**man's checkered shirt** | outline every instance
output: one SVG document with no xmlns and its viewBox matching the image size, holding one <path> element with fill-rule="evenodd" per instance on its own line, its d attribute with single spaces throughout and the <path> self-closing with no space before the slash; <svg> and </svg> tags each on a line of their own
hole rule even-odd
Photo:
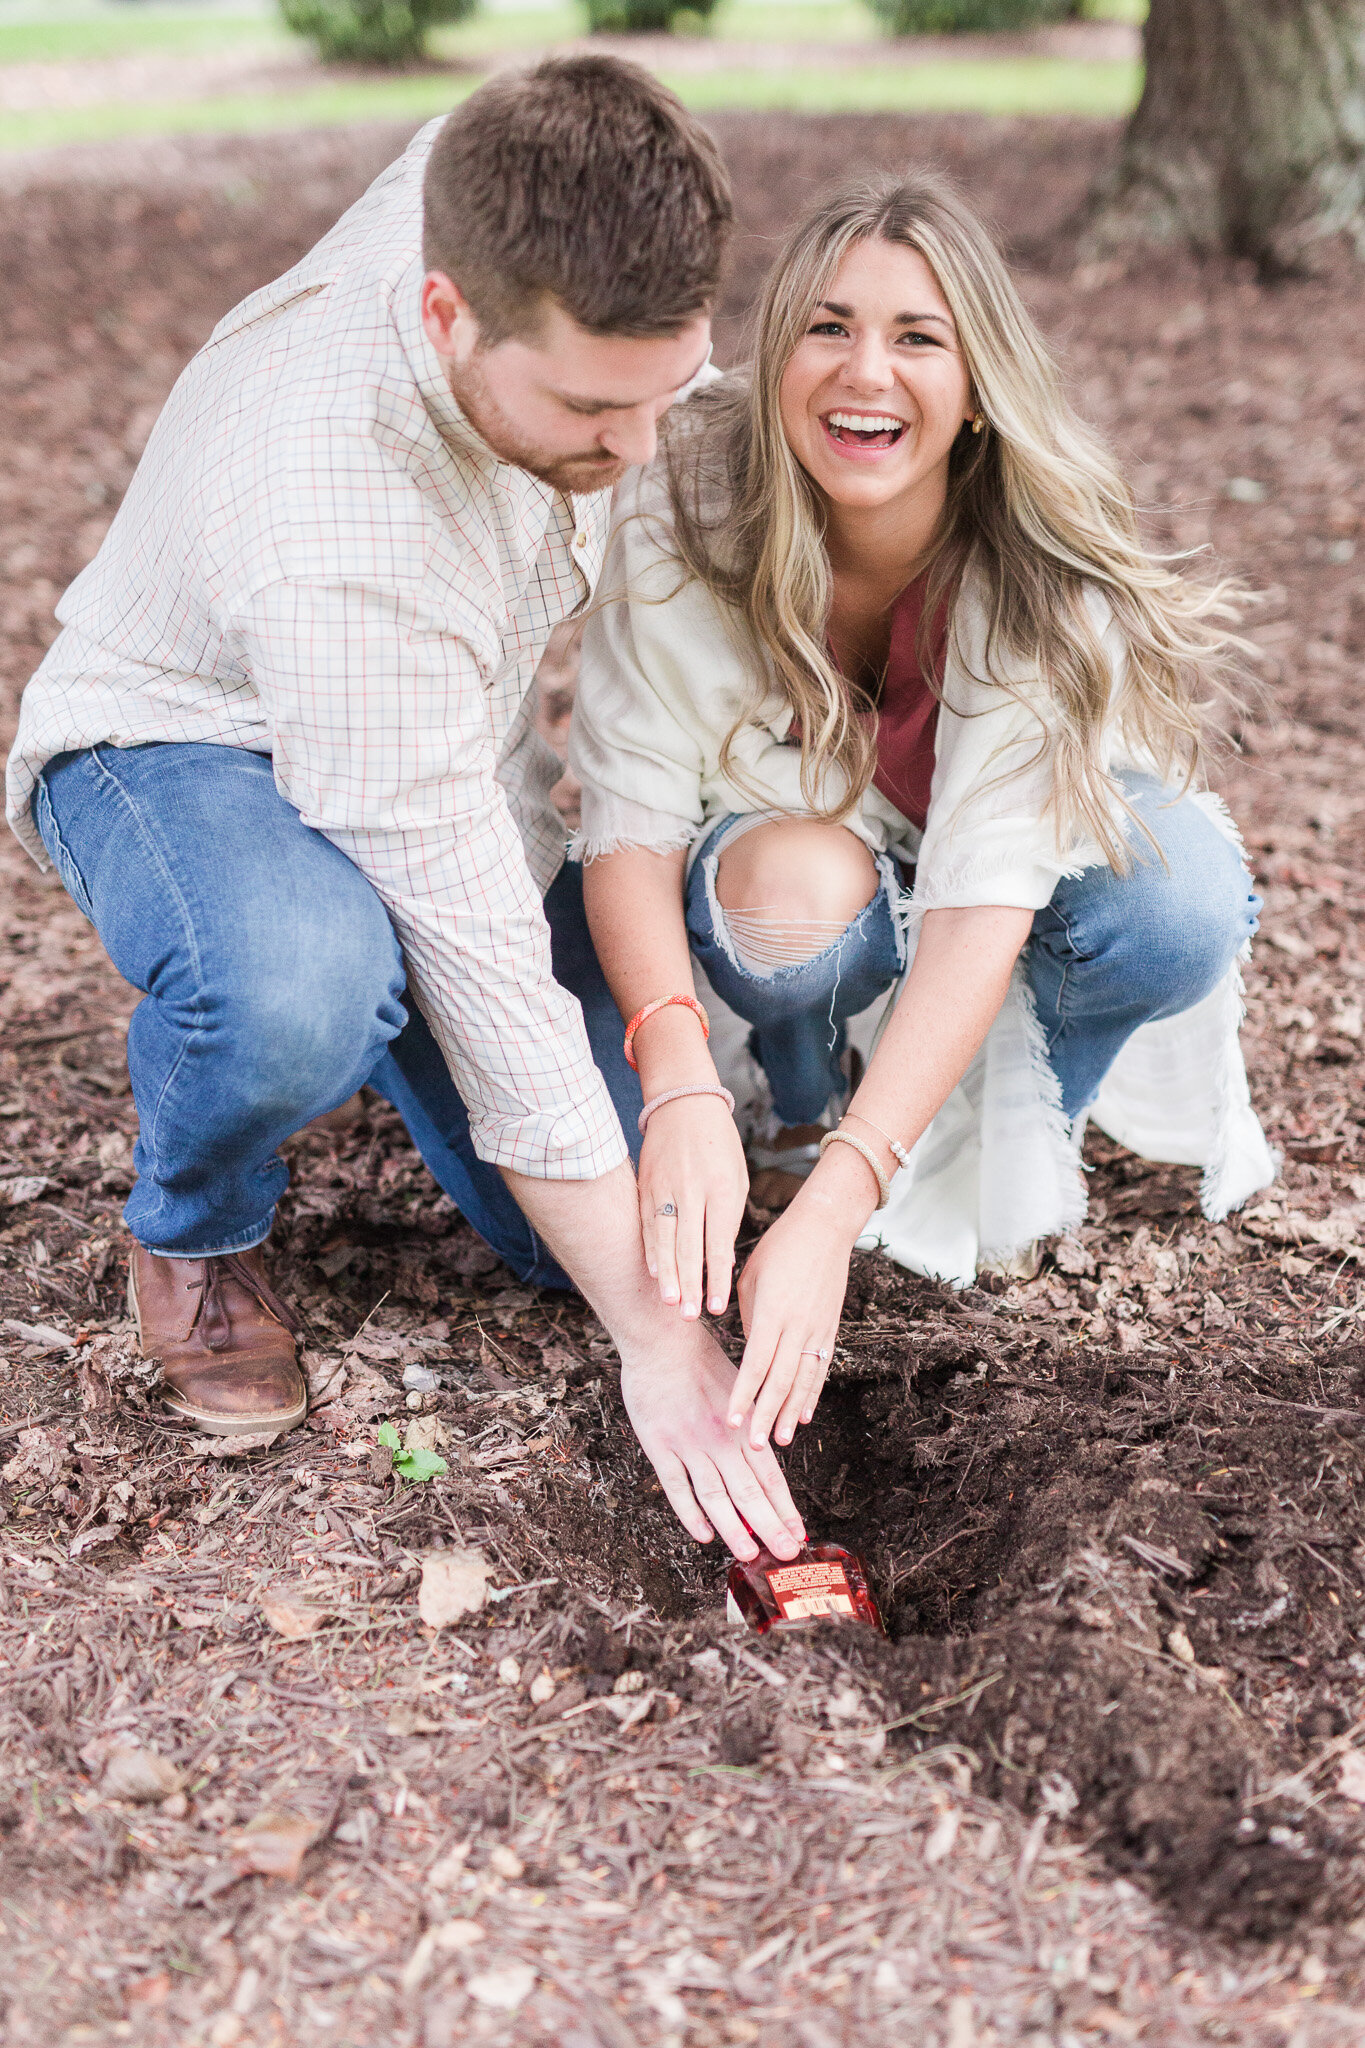
<svg viewBox="0 0 1365 2048">
<path fill-rule="evenodd" d="M 210 742 L 270 753 L 280 792 L 364 872 L 384 902 L 404 948 L 410 983 L 468 1107 L 481 1157 L 538 1178 L 595 1178 L 627 1157 L 616 1117 L 589 1051 L 578 1003 L 554 982 L 541 897 L 563 859 L 565 832 L 547 797 L 559 766 L 533 729 L 532 676 L 553 627 L 583 605 L 600 571 L 609 507 L 606 493 L 572 499 L 495 458 L 460 413 L 419 320 L 422 179 L 434 122 L 293 271 L 244 302 L 222 322 L 176 384 L 103 547 L 57 608 L 63 629 L 27 689 L 7 779 L 9 820 L 36 860 L 48 864 L 29 809 L 36 778 L 54 755 L 105 743 Z"/>
</svg>

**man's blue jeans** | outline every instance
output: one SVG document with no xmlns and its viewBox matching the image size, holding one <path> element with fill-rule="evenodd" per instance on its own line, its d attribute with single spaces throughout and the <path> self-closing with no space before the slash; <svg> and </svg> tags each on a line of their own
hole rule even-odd
<svg viewBox="0 0 1365 2048">
<path fill-rule="evenodd" d="M 289 1175 L 277 1149 L 285 1139 L 368 1083 L 398 1108 L 430 1172 L 474 1228 L 525 1283 L 564 1288 L 570 1283 L 517 1206 L 499 1172 L 474 1155 L 465 1108 L 421 1011 L 406 1002 L 402 952 L 382 901 L 358 868 L 322 834 L 306 826 L 275 786 L 270 757 L 222 745 L 164 744 L 125 749 L 105 746 L 60 757 L 49 766 L 34 795 L 34 819 L 62 879 L 124 978 L 146 993 L 128 1028 L 128 1063 L 140 1128 L 126 1221 L 137 1240 L 154 1251 L 191 1258 L 244 1249 L 264 1240 Z M 633 1147 L 641 1102 L 638 1079 L 623 1059 L 621 1019 L 596 960 L 582 907 L 581 870 L 567 863 L 545 898 L 555 976 L 582 1004 L 592 1049 Z"/>
<path fill-rule="evenodd" d="M 1256 928 L 1260 904 L 1237 848 L 1196 803 L 1173 795 L 1148 776 L 1121 777 L 1129 801 L 1160 847 L 1163 861 L 1141 835 L 1129 830 L 1134 866 L 1124 877 L 1101 865 L 1059 882 L 1050 903 L 1036 913 L 1023 960 L 1067 1117 L 1074 1118 L 1094 1102 L 1106 1074 L 1131 1033 L 1145 1022 L 1182 1013 L 1213 991 Z M 777 1120 L 786 1125 L 812 1124 L 848 1088 L 840 1066 L 846 1022 L 890 989 L 903 967 L 891 892 L 898 886 L 885 861 L 878 892 L 833 944 L 812 959 L 763 977 L 744 969 L 734 953 L 715 894 L 715 878 L 729 818 L 716 824 L 693 861 L 687 889 L 687 922 L 693 951 L 720 999 L 753 1026 L 750 1044 L 769 1081 Z"/>
</svg>

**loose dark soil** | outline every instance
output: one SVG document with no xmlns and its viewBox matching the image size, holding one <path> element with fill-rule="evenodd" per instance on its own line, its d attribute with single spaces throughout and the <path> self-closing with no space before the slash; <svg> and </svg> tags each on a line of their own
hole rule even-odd
<svg viewBox="0 0 1365 2048">
<path fill-rule="evenodd" d="M 1004 1823 L 1011 1861 L 996 1905 L 1009 1921 L 1028 1877 L 1068 1838 L 1171 1913 L 1166 1930 L 1206 1929 L 1230 1974 L 1213 2002 L 1225 2039 L 1254 2041 L 1285 1980 L 1302 2041 L 1350 2040 L 1364 1925 L 1360 1750 L 1365 1749 L 1364 1176 L 1360 1098 L 1365 609 L 1358 586 L 1365 434 L 1358 272 L 1264 286 L 1234 265 L 1076 269 L 1075 225 L 1114 136 L 1092 125 L 728 117 L 718 121 L 745 223 L 722 330 L 729 351 L 778 226 L 809 189 L 857 163 L 945 162 L 994 216 L 1088 412 L 1122 446 L 1164 544 L 1207 545 L 1261 591 L 1262 698 L 1220 780 L 1244 828 L 1268 908 L 1248 981 L 1247 1051 L 1257 1105 L 1287 1158 L 1283 1183 L 1226 1225 L 1201 1219 L 1194 1173 L 1141 1163 L 1091 1134 L 1091 1220 L 1031 1281 L 953 1295 L 872 1258 L 857 1261 L 835 1378 L 787 1464 L 811 1525 L 863 1551 L 889 1620 L 889 1642 L 835 1629 L 753 1646 L 776 1683 L 744 1664 L 718 1618 L 724 1563 L 680 1532 L 632 1440 L 613 1389 L 611 1345 L 582 1306 L 517 1289 L 435 1191 L 392 1114 L 377 1104 L 295 1141 L 275 1270 L 308 1319 L 317 1408 L 307 1433 L 225 1460 L 166 1427 L 129 1354 L 117 1216 L 133 1129 L 118 1030 L 133 1003 L 63 894 L 10 853 L 0 1083 L 0 1307 L 5 1327 L 8 1762 L 25 1803 L 9 1808 L 11 1897 L 37 1874 L 70 1901 L 67 1940 L 97 1898 L 122 1944 L 114 2005 L 65 1987 L 60 2027 L 21 2001 L 12 2040 L 95 2039 L 130 2012 L 144 2039 L 276 2039 L 219 1955 L 260 1953 L 291 2040 L 342 2039 L 309 2013 L 350 1971 L 345 2039 L 491 2039 L 717 2039 L 832 2042 L 855 2012 L 854 1993 L 811 1963 L 795 2018 L 736 1998 L 737 1964 L 792 1912 L 790 1888 L 854 1911 L 821 1831 L 856 1856 L 821 1758 L 890 1802 L 908 1844 L 923 1786 L 947 1782 L 972 1827 Z M 50 635 L 52 601 L 97 544 L 176 369 L 228 305 L 300 254 L 404 139 L 392 130 L 72 157 L 35 174 L 0 209 L 4 345 L 0 381 L 0 657 L 12 702 Z M 699 1834 L 697 1773 L 719 1771 L 752 1804 L 781 1883 L 736 1834 L 721 1886 L 744 1921 L 722 1977 L 599 1975 L 603 2017 L 559 1986 L 512 2022 L 456 1985 L 414 2020 L 392 2001 L 423 1922 L 421 1875 L 455 1826 L 501 1915 L 558 1884 L 526 1926 L 605 1901 L 542 1846 L 519 1894 L 480 1862 L 493 1844 L 576 1840 L 648 1938 L 675 1838 L 630 1836 L 651 1797 Z M 353 1953 L 289 1964 L 264 1879 L 235 1877 L 215 1844 L 264 1801 L 317 1810 L 313 1899 L 385 1871 L 393 1900 L 365 1899 L 388 1948 L 348 1921 Z M 986 2003 L 998 2038 L 1203 2039 L 1158 1960 L 1118 1989 L 1035 2005 L 1037 1951 Z M 420 1635 L 412 1605 L 420 1553 L 457 1537 L 484 1545 L 506 1583 L 550 1580 L 467 1625 L 464 1653 Z M 120 1727 L 181 1761 L 190 1808 L 125 1827 L 97 1789 Z M 951 2015 L 927 1944 L 922 2008 L 859 1979 L 861 2039 L 974 2039 Z M 451 1469 L 425 1489 L 400 1487 L 373 1442 L 382 1417 L 431 1428 Z M 344 1617 L 332 1635 L 288 1645 L 261 1620 L 258 1595 L 284 1582 Z M 565 1750 L 577 1719 L 634 1670 L 652 1703 L 637 1729 Z M 905 1941 L 906 1864 L 867 1865 L 857 1882 L 886 1905 L 877 1939 Z M 503 1656 L 555 1675 L 556 1700 L 538 1707 L 494 1676 Z M 178 1988 L 172 1943 L 185 1939 L 203 1984 Z M 850 1942 L 839 1969 L 874 1968 L 874 1951 Z M 806 1864 L 781 1862 L 797 1814 Z M 434 1390 L 404 1393 L 411 1366 L 435 1374 Z M 1314 2005 L 1325 1975 L 1347 2007 Z"/>
</svg>

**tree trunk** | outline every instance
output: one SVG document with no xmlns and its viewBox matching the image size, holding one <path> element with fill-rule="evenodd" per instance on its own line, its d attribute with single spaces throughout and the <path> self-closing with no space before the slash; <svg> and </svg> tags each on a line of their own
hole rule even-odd
<svg viewBox="0 0 1365 2048">
<path fill-rule="evenodd" d="M 1365 258 L 1365 0 L 1152 0 L 1145 34 L 1146 84 L 1090 239 L 1097 253 L 1131 241 L 1186 243 L 1199 250 L 1250 256 L 1266 271 L 1303 268 L 1328 236 L 1345 235 Z"/>
</svg>

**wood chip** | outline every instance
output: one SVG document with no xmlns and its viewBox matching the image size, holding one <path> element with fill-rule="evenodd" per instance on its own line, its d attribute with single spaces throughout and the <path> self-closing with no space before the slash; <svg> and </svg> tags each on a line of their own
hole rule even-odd
<svg viewBox="0 0 1365 2048">
<path fill-rule="evenodd" d="M 1336 1789 L 1339 1794 L 1358 1804 L 1365 1805 L 1365 1752 L 1354 1747 L 1345 1751 L 1340 1760 Z"/>
</svg>

